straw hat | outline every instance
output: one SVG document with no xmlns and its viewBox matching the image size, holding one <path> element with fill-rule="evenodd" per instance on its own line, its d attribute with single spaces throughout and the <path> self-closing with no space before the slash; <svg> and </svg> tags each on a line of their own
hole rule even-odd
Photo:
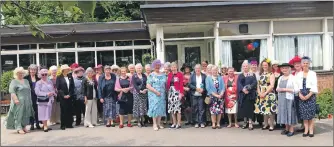
<svg viewBox="0 0 334 147">
<path fill-rule="evenodd" d="M 120 68 L 119 66 L 114 64 L 114 65 L 111 66 L 111 70 L 117 69 L 121 69 Z"/>
<path fill-rule="evenodd" d="M 60 69 L 62 70 L 69 69 L 71 68 L 66 64 L 62 65 L 61 65 Z"/>
<path fill-rule="evenodd" d="M 279 65 L 279 61 L 275 60 L 272 60 L 271 64 L 272 62 L 272 65 Z"/>
</svg>

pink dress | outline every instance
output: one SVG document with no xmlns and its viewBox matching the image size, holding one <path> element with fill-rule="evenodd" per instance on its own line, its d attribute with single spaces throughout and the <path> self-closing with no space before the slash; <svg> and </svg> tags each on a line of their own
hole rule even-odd
<svg viewBox="0 0 334 147">
<path fill-rule="evenodd" d="M 38 108 L 38 115 L 39 121 L 45 121 L 50 119 L 51 115 L 52 108 L 52 104 L 54 101 L 54 97 L 52 96 L 50 97 L 49 98 L 49 102 L 37 102 Z M 55 90 L 52 81 L 50 80 L 44 81 L 40 80 L 36 83 L 35 88 L 35 92 L 37 96 L 45 96 L 49 93 L 51 92 L 55 93 Z"/>
</svg>

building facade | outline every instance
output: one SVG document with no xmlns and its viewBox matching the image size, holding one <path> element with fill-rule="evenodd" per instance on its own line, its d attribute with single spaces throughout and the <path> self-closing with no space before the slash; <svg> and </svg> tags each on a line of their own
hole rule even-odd
<svg viewBox="0 0 334 147">
<path fill-rule="evenodd" d="M 165 2 L 151 2 L 141 6 L 143 21 L 100 23 L 66 24 L 52 25 L 42 25 L 43 30 L 54 37 L 45 39 L 41 39 L 31 36 L 30 32 L 24 26 L 13 26 L 16 30 L 5 28 L 0 29 L 1 35 L 1 58 L 3 70 L 10 70 L 18 66 L 26 67 L 33 63 L 46 66 L 77 63 L 85 67 L 101 64 L 114 64 L 123 65 L 142 62 L 142 54 L 149 53 L 164 62 L 178 61 L 180 65 L 186 62 L 193 65 L 205 60 L 211 63 L 235 67 L 239 71 L 244 60 L 254 56 L 259 61 L 266 57 L 284 62 L 288 62 L 295 55 L 307 55 L 313 59 L 312 68 L 317 71 L 326 71 L 333 70 L 333 2 L 315 2 L 189 2 L 185 3 Z M 258 44 L 249 50 L 248 44 Z"/>
</svg>

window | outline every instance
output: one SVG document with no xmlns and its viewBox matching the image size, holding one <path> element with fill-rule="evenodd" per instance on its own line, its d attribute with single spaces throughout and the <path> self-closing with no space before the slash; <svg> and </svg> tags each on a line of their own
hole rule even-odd
<svg viewBox="0 0 334 147">
<path fill-rule="evenodd" d="M 57 47 L 58 49 L 65 48 L 75 48 L 75 43 L 73 42 L 69 42 L 65 43 L 57 43 Z"/>
<path fill-rule="evenodd" d="M 135 64 L 140 63 L 144 64 L 143 63 L 143 61 L 142 63 L 143 59 L 143 55 L 147 53 L 151 54 L 151 50 L 149 49 L 137 49 L 139 50 L 135 50 Z"/>
<path fill-rule="evenodd" d="M 57 65 L 56 54 L 57 53 L 40 53 L 39 56 L 40 65 L 45 67 L 49 67 L 53 65 Z"/>
<path fill-rule="evenodd" d="M 126 66 L 133 63 L 133 54 L 132 50 L 116 50 L 116 63 L 119 67 Z"/>
<path fill-rule="evenodd" d="M 35 44 L 27 44 L 25 45 L 19 45 L 19 50 L 30 50 L 37 49 L 37 45 Z"/>
<path fill-rule="evenodd" d="M 106 41 L 104 42 L 96 42 L 96 47 L 100 47 L 109 46 L 113 46 L 113 41 Z"/>
<path fill-rule="evenodd" d="M 78 59 L 79 65 L 86 69 L 86 68 L 91 67 L 95 67 L 95 53 L 94 51 L 91 51 L 87 52 L 78 52 Z"/>
<path fill-rule="evenodd" d="M 39 49 L 56 49 L 56 43 L 52 43 L 50 44 L 39 44 Z"/>
<path fill-rule="evenodd" d="M 97 51 L 97 64 L 108 65 L 113 65 L 114 63 L 114 51 Z"/>
<path fill-rule="evenodd" d="M 27 68 L 32 64 L 36 64 L 36 54 L 20 54 L 19 57 L 19 66 L 20 66 L 26 69 Z"/>
<path fill-rule="evenodd" d="M 95 42 L 78 42 L 77 45 L 78 48 L 91 47 L 95 47 Z"/>
<path fill-rule="evenodd" d="M 115 42 L 116 46 L 132 46 L 132 41 L 117 41 Z"/>
<path fill-rule="evenodd" d="M 7 45 L 5 46 L 1 46 L 1 51 L 7 51 L 18 50 L 18 46 L 16 45 Z"/>
<path fill-rule="evenodd" d="M 150 40 L 134 40 L 134 45 L 151 45 L 151 44 Z"/>
<path fill-rule="evenodd" d="M 10 70 L 14 70 L 17 66 L 17 55 L 1 55 L 1 60 L 2 66 L 1 64 L 2 68 L 2 72 L 5 72 Z"/>
<path fill-rule="evenodd" d="M 232 53 L 232 57 L 233 61 L 232 65 L 235 69 L 237 71 L 241 71 L 241 66 L 244 60 L 247 60 L 252 57 L 252 58 L 256 58 L 258 61 L 259 63 L 260 47 L 260 40 L 233 40 L 235 41 L 231 41 Z M 249 44 L 253 42 L 257 42 L 259 43 L 259 47 L 254 50 L 248 50 L 247 47 L 248 43 Z"/>
<path fill-rule="evenodd" d="M 59 52 L 58 55 L 59 65 L 68 64 L 70 67 L 70 64 L 75 63 L 75 53 L 73 52 Z"/>
<path fill-rule="evenodd" d="M 178 50 L 177 45 L 166 45 L 165 48 L 166 53 L 165 56 L 166 62 L 173 62 L 178 60 Z"/>
</svg>

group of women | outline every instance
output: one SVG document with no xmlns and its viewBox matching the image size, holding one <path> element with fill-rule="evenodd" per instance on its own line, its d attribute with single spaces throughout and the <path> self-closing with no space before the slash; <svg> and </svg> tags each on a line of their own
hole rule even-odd
<svg viewBox="0 0 334 147">
<path fill-rule="evenodd" d="M 274 131 L 275 126 L 285 125 L 285 129 L 281 133 L 282 135 L 293 136 L 295 131 L 293 126 L 302 120 L 303 136 L 314 137 L 314 124 L 313 119 L 316 112 L 317 77 L 315 72 L 310 70 L 311 59 L 307 57 L 300 58 L 296 56 L 290 63 L 280 63 L 265 58 L 259 65 L 255 59 L 245 60 L 242 64 L 242 74 L 236 75 L 233 67 L 224 67 L 220 70 L 217 66 L 203 62 L 194 66 L 194 71 L 191 66 L 184 64 L 179 72 L 178 63 L 163 63 L 159 60 L 154 60 L 151 64 L 144 67 L 140 64 L 124 67 L 99 65 L 94 68 L 84 69 L 75 63 L 70 66 L 66 65 L 60 66 L 61 74 L 57 76 L 57 67 L 53 66 L 48 70 L 43 68 L 39 70 L 36 65 L 32 65 L 28 68 L 29 74 L 24 78 L 25 71 L 21 66 L 14 70 L 14 80 L 10 83 L 9 91 L 12 97 L 12 101 L 7 119 L 7 129 L 17 129 L 19 134 L 29 133 L 25 126 L 31 125 L 30 130 L 39 129 L 41 122 L 46 133 L 50 130 L 47 124 L 48 119 L 53 123 L 59 123 L 62 130 L 73 127 L 73 115 L 76 116 L 75 126 L 80 126 L 82 114 L 84 118 L 84 126 L 92 128 L 98 124 L 98 118 L 102 118 L 107 127 L 115 127 L 119 115 L 119 128 L 132 127 L 132 119 L 136 118 L 138 127 L 146 127 L 148 122 L 152 122 L 154 130 L 164 129 L 162 118 L 170 118 L 171 123 L 169 128 L 178 129 L 182 127 L 181 119 L 184 112 L 188 124 L 192 124 L 196 128 L 203 128 L 210 124 L 212 129 L 220 129 L 222 117 L 228 118 L 228 128 L 235 127 L 239 129 L 238 118 L 243 119 L 244 123 L 240 128 L 253 130 L 253 124 L 256 120 L 262 126 L 262 130 Z"/>
</svg>

